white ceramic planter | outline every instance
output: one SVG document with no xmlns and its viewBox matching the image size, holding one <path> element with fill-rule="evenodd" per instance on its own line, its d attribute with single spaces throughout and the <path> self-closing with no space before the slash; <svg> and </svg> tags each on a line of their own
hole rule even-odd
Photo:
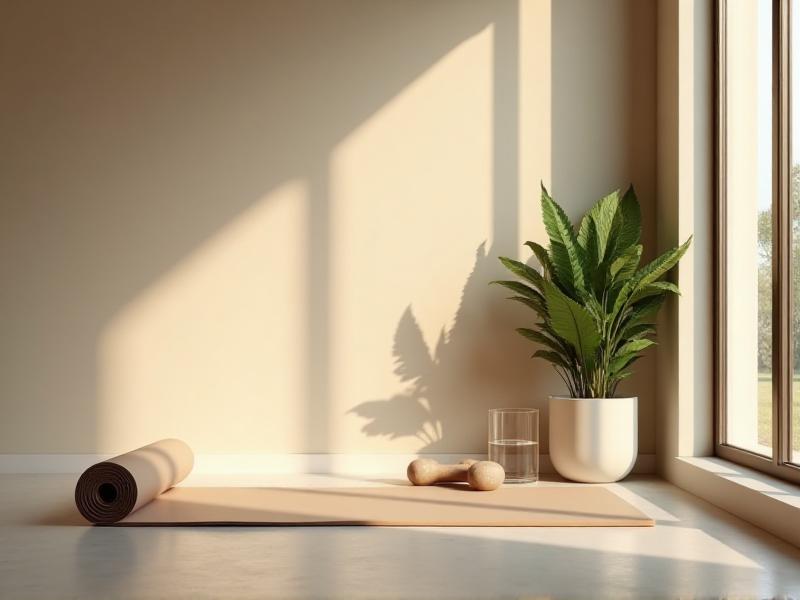
<svg viewBox="0 0 800 600">
<path fill-rule="evenodd" d="M 573 481 L 591 483 L 601 483 L 618 481 L 628 475 L 633 467 L 638 453 L 638 398 L 572 398 L 552 395 L 549 400 L 549 453 L 553 466 L 560 475 Z"/>
</svg>

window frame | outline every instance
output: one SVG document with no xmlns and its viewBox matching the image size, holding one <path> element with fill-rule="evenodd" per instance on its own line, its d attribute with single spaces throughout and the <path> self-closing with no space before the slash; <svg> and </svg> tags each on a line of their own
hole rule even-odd
<svg viewBox="0 0 800 600">
<path fill-rule="evenodd" d="M 791 174 L 790 121 L 790 0 L 773 0 L 772 121 L 772 187 L 773 231 L 772 298 L 773 347 L 772 358 L 772 412 L 773 434 L 771 458 L 728 444 L 726 440 L 726 355 L 727 343 L 726 320 L 727 304 L 726 253 L 727 247 L 726 216 L 726 51 L 725 36 L 727 0 L 717 0 L 715 8 L 714 57 L 715 137 L 716 207 L 714 232 L 716 253 L 714 291 L 716 307 L 714 323 L 715 385 L 715 453 L 723 458 L 800 484 L 800 465 L 790 463 L 792 456 L 791 440 L 792 406 L 792 330 L 791 249 L 792 245 L 790 181 Z"/>
</svg>

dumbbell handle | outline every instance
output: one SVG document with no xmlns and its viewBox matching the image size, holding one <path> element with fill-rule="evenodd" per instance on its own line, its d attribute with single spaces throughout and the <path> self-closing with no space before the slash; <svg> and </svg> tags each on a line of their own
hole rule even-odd
<svg viewBox="0 0 800 600">
<path fill-rule="evenodd" d="M 466 459 L 457 464 L 441 464 L 430 459 L 419 459 L 410 464 L 408 470 L 408 477 L 411 482 L 416 485 L 432 485 L 437 483 L 458 482 L 466 482 L 469 468 L 478 461 L 471 459 Z"/>
<path fill-rule="evenodd" d="M 470 467 L 473 464 L 478 461 L 468 459 L 456 464 L 440 464 L 437 478 L 437 482 L 462 482 L 467 481 L 467 474 Z"/>
</svg>

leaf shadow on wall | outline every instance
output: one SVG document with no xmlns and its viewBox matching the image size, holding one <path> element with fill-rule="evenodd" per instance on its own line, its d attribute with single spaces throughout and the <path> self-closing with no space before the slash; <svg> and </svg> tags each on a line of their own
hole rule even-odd
<svg viewBox="0 0 800 600">
<path fill-rule="evenodd" d="M 533 399 L 530 377 L 520 377 L 521 370 L 531 370 L 523 340 L 517 340 L 514 328 L 521 314 L 503 306 L 505 295 L 487 284 L 498 276 L 497 253 L 484 242 L 477 249 L 472 270 L 466 281 L 452 326 L 442 328 L 436 343 L 431 347 L 427 344 L 412 306 L 408 306 L 400 318 L 395 332 L 392 351 L 395 362 L 394 373 L 406 389 L 388 398 L 365 401 L 347 412 L 366 420 L 360 431 L 370 437 L 385 437 L 391 440 L 413 436 L 420 442 L 419 452 L 450 452 L 454 451 L 485 452 L 486 410 L 503 405 L 529 405 Z"/>
</svg>

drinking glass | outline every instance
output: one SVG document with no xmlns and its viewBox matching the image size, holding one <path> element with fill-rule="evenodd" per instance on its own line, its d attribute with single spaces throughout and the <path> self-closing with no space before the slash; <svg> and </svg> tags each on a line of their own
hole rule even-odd
<svg viewBox="0 0 800 600">
<path fill-rule="evenodd" d="M 539 410 L 526 408 L 499 408 L 489 410 L 488 417 L 489 432 L 488 437 L 488 452 L 489 460 L 499 463 L 504 468 L 506 475 L 505 483 L 525 483 L 538 481 L 539 473 Z"/>
</svg>

